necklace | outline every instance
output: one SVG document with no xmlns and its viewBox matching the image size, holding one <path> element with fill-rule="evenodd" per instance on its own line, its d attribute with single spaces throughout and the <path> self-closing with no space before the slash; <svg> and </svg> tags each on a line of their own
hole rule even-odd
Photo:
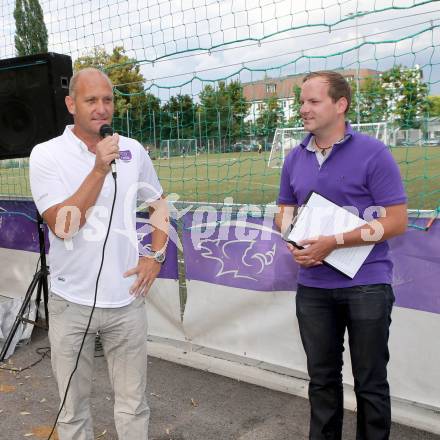
<svg viewBox="0 0 440 440">
<path fill-rule="evenodd" d="M 314 138 L 314 141 L 315 145 L 319 150 L 322 156 L 325 156 L 327 154 L 327 150 L 329 150 L 334 146 L 332 145 L 325 147 L 320 147 L 316 141 L 316 138 Z"/>
</svg>

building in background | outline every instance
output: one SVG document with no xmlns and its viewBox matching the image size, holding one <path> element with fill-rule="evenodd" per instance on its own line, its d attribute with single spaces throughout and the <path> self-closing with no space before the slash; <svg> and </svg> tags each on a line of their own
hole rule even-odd
<svg viewBox="0 0 440 440">
<path fill-rule="evenodd" d="M 243 83 L 243 93 L 247 102 L 251 103 L 248 114 L 245 119 L 246 122 L 255 122 L 264 110 L 266 103 L 271 97 L 276 96 L 278 101 L 279 106 L 283 111 L 285 120 L 287 121 L 294 116 L 293 104 L 295 103 L 295 95 L 294 90 L 296 86 L 300 87 L 305 74 L 300 75 L 290 75 L 285 77 L 275 78 L 266 77 L 264 79 L 247 83 Z M 339 72 L 348 80 L 354 83 L 358 72 L 360 83 L 368 77 L 378 78 L 381 72 L 376 70 L 363 68 L 358 70 L 354 69 L 340 70 Z"/>
</svg>

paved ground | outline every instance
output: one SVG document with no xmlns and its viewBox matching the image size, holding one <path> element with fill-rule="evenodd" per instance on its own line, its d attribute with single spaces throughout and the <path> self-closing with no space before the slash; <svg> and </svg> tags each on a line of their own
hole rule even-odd
<svg viewBox="0 0 440 440">
<path fill-rule="evenodd" d="M 154 358 L 149 358 L 149 397 L 151 409 L 150 440 L 307 440 L 308 402 L 301 398 L 236 381 L 213 374 L 178 365 Z M 50 360 L 46 357 L 38 364 L 19 374 L 0 369 L 0 440 L 46 439 L 55 417 L 58 403 L 56 387 L 51 371 Z M 106 370 L 104 357 L 96 358 L 96 371 L 92 403 L 96 438 L 106 440 L 117 439 L 112 416 L 112 395 Z M 11 360 L 11 366 L 23 368 L 39 359 L 36 349 L 49 346 L 45 331 L 35 330 L 30 344 L 17 349 Z M 440 440 L 438 436 L 393 423 L 391 440 Z M 344 439 L 355 439 L 355 415 L 347 411 L 345 415 Z"/>
</svg>

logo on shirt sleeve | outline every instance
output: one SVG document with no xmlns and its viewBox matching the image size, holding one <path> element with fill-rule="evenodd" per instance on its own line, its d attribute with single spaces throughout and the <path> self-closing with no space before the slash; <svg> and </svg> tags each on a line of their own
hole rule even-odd
<svg viewBox="0 0 440 440">
<path fill-rule="evenodd" d="M 122 150 L 124 151 L 119 151 L 120 160 L 127 162 L 131 161 L 132 157 L 131 151 L 129 150 Z"/>
</svg>

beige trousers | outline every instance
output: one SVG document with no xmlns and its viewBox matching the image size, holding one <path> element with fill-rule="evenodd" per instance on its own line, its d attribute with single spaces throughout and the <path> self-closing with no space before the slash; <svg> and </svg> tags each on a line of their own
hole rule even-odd
<svg viewBox="0 0 440 440">
<path fill-rule="evenodd" d="M 147 323 L 144 297 L 138 297 L 128 306 L 117 308 L 96 308 L 81 354 L 77 369 L 72 378 L 65 403 L 60 415 L 57 428 L 60 440 L 93 440 L 94 436 L 90 409 L 90 399 L 96 332 L 100 331 L 102 345 L 107 362 L 109 375 L 114 394 L 114 418 L 119 440 L 147 440 L 150 410 L 147 403 L 146 392 L 147 350 Z M 48 305 L 50 322 L 49 334 L 52 366 L 58 385 L 60 398 L 63 398 L 71 374 L 74 369 L 81 343 L 90 315 L 92 308 L 69 302 L 51 292 Z"/>
</svg>

